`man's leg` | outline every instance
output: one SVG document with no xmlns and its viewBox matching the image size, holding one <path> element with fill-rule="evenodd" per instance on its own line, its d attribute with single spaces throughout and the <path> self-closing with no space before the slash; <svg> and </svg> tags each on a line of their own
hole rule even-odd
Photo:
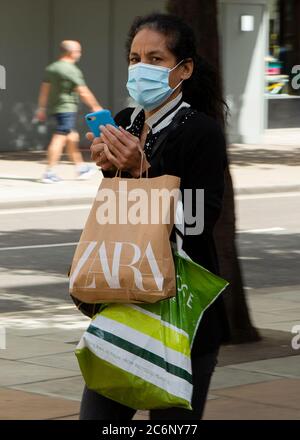
<svg viewBox="0 0 300 440">
<path fill-rule="evenodd" d="M 42 181 L 45 183 L 53 183 L 57 182 L 61 180 L 53 171 L 53 167 L 58 163 L 61 157 L 64 148 L 66 144 L 67 140 L 68 129 L 66 129 L 65 124 L 64 113 L 58 113 L 53 115 L 56 121 L 56 128 L 49 145 L 47 151 L 47 169 L 43 176 Z"/>
<path fill-rule="evenodd" d="M 75 164 L 75 165 L 80 166 L 83 164 L 83 158 L 78 146 L 79 146 L 79 133 L 76 131 L 71 131 L 67 136 L 67 152 L 70 158 Z"/>
<path fill-rule="evenodd" d="M 79 167 L 83 165 L 83 158 L 81 153 L 79 149 L 79 141 L 80 139 L 79 134 L 76 130 L 76 124 L 77 114 L 74 112 L 67 112 L 62 114 L 63 120 L 63 127 L 65 131 L 66 129 L 67 135 L 67 152 L 71 161 Z"/>
<path fill-rule="evenodd" d="M 70 131 L 67 136 L 67 151 L 70 158 L 72 162 L 76 165 L 78 176 L 78 178 L 84 180 L 89 178 L 97 171 L 93 167 L 88 164 L 84 163 L 82 154 L 79 149 L 79 134 L 74 128 L 76 120 L 76 114 L 70 113 L 67 120 L 68 126 Z"/>
<path fill-rule="evenodd" d="M 65 134 L 61 134 L 55 133 L 52 137 L 51 141 L 48 147 L 48 169 L 52 169 L 58 162 L 60 159 L 67 140 L 67 136 Z"/>
</svg>

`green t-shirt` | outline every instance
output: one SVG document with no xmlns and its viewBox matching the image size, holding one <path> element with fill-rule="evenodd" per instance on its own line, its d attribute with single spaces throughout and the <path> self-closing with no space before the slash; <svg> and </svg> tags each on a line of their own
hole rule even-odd
<svg viewBox="0 0 300 440">
<path fill-rule="evenodd" d="M 79 99 L 78 95 L 75 90 L 75 87 L 85 85 L 84 77 L 80 69 L 73 63 L 61 60 L 59 60 L 47 66 L 45 73 L 44 82 L 47 82 L 51 84 L 48 106 L 49 113 L 51 114 L 67 112 L 77 112 L 78 109 Z"/>
</svg>

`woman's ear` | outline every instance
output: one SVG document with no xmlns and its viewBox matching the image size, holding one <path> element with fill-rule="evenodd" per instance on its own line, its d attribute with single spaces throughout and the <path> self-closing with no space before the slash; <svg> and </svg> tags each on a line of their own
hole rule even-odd
<svg viewBox="0 0 300 440">
<path fill-rule="evenodd" d="M 186 80 L 190 78 L 192 75 L 194 68 L 194 61 L 191 59 L 193 58 L 189 58 L 185 60 L 182 67 L 182 73 L 181 78 L 182 80 Z"/>
</svg>

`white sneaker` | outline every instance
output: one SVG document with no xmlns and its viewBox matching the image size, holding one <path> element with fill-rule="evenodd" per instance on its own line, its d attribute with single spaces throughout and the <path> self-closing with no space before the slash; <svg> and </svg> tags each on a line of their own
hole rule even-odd
<svg viewBox="0 0 300 440">
<path fill-rule="evenodd" d="M 58 183 L 62 181 L 62 179 L 54 173 L 51 171 L 47 171 L 43 176 L 41 180 L 42 183 L 52 184 L 53 183 Z"/>
<path fill-rule="evenodd" d="M 98 170 L 89 165 L 87 165 L 78 170 L 78 180 L 86 180 L 93 176 L 97 171 Z"/>
</svg>

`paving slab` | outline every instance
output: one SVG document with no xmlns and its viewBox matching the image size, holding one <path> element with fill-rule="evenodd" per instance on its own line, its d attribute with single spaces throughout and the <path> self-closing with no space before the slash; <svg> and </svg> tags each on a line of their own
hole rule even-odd
<svg viewBox="0 0 300 440">
<path fill-rule="evenodd" d="M 51 420 L 79 420 L 79 411 L 78 414 L 73 415 L 65 417 L 52 417 Z"/>
<path fill-rule="evenodd" d="M 137 411 L 137 412 L 134 417 L 133 420 L 149 420 L 149 411 Z"/>
<path fill-rule="evenodd" d="M 0 387 L 9 386 L 20 385 L 32 383 L 40 381 L 46 381 L 50 379 L 64 378 L 69 377 L 73 377 L 77 374 L 75 371 L 48 367 L 40 365 L 36 365 L 17 361 L 6 360 L 0 359 Z"/>
<path fill-rule="evenodd" d="M 285 332 L 289 332 L 291 333 L 292 328 L 296 325 L 300 325 L 300 319 L 296 320 L 287 321 L 279 322 L 273 322 L 268 324 L 268 326 L 270 329 L 277 330 Z M 255 321 L 255 318 L 254 320 L 254 325 L 259 324 L 258 327 L 267 325 L 265 324 L 261 321 Z"/>
<path fill-rule="evenodd" d="M 212 378 L 210 389 L 214 391 L 215 395 L 217 389 L 231 387 L 248 384 L 255 383 L 270 381 L 275 381 L 279 378 L 270 374 L 264 374 L 256 372 L 245 370 L 240 370 L 227 367 L 217 367 Z"/>
<path fill-rule="evenodd" d="M 0 164 L 2 165 L 1 176 L 1 185 L 5 189 L 1 202 L 2 206 L 12 207 L 16 203 L 20 206 L 45 206 L 58 201 L 68 203 L 71 199 L 75 204 L 77 199 L 82 200 L 93 200 L 100 182 L 102 175 L 98 168 L 93 164 L 96 172 L 89 180 L 83 181 L 76 178 L 75 168 L 70 162 L 62 160 L 56 167 L 57 174 L 61 176 L 63 181 L 56 185 L 48 185 L 41 183 L 40 178 L 45 171 L 46 165 L 45 161 L 46 153 L 42 151 L 39 156 L 28 153 L 26 160 L 21 154 L 17 155 L 3 154 L 0 155 Z"/>
<path fill-rule="evenodd" d="M 298 303 L 298 307 L 299 306 L 300 300 L 300 290 L 299 286 L 297 286 L 297 290 L 284 291 L 284 293 L 280 292 L 276 292 L 272 294 L 272 300 L 277 300 L 281 301 L 285 303 L 288 302 L 295 303 L 293 302 Z"/>
<path fill-rule="evenodd" d="M 78 330 L 74 329 L 72 330 L 66 330 L 62 331 L 50 332 L 42 334 L 35 336 L 39 339 L 51 341 L 61 340 L 59 341 L 70 344 L 77 345 L 77 344 L 81 338 L 84 332 L 84 329 L 80 329 Z M 91 320 L 87 320 L 83 321 L 86 322 L 86 328 Z"/>
<path fill-rule="evenodd" d="M 300 354 L 295 356 L 285 357 L 269 359 L 253 362 L 239 364 L 229 366 L 234 370 L 241 370 L 245 371 L 265 374 L 270 375 L 275 375 L 283 377 L 300 378 Z"/>
<path fill-rule="evenodd" d="M 71 417 L 75 417 L 79 412 L 79 403 L 75 401 L 43 396 L 26 392 L 9 389 L 0 389 L 0 420 L 47 420 L 62 417 L 68 418 Z"/>
<path fill-rule="evenodd" d="M 295 303 L 294 298 L 291 300 L 282 298 L 282 300 L 275 299 L 271 294 L 269 298 L 267 295 L 262 296 L 259 298 L 251 292 L 247 297 L 249 305 L 251 311 L 259 312 L 263 312 L 267 311 L 271 313 L 276 312 L 281 312 L 286 306 L 288 304 L 290 305 Z M 298 305 L 294 304 L 298 307 Z"/>
<path fill-rule="evenodd" d="M 49 380 L 39 381 L 41 382 L 35 381 L 34 383 L 26 384 L 22 384 L 14 386 L 11 388 L 39 394 L 56 397 L 60 397 L 66 399 L 80 401 L 81 399 L 84 386 L 84 381 L 81 375 L 74 375 L 74 371 L 72 371 L 73 376 L 60 379 L 56 379 L 50 380 L 51 378 L 49 376 Z"/>
<path fill-rule="evenodd" d="M 252 290 L 248 296 L 249 300 L 249 306 L 257 307 L 257 311 L 259 311 L 261 306 L 261 312 L 268 310 L 270 312 L 279 312 L 283 309 L 285 309 L 287 305 L 292 306 L 298 307 L 299 305 L 294 304 L 294 296 L 291 298 L 285 296 L 286 292 L 282 292 L 280 297 L 279 295 L 274 297 L 275 294 L 263 294 L 263 293 L 259 296 L 254 292 Z M 267 304 L 270 306 L 266 308 Z M 261 289 L 257 289 L 258 291 Z M 297 288 L 298 290 L 298 285 Z"/>
<path fill-rule="evenodd" d="M 260 342 L 235 345 L 226 345 L 221 347 L 218 362 L 218 366 L 226 366 L 234 364 L 238 364 L 266 359 L 270 359 L 298 355 L 297 351 L 293 350 L 291 343 L 291 333 L 263 328 L 259 329 L 262 339 Z"/>
<path fill-rule="evenodd" d="M 0 326 L 4 327 L 12 334 L 13 330 L 17 335 L 18 331 L 22 331 L 22 336 L 27 335 L 31 336 L 33 330 L 40 334 L 45 333 L 50 333 L 54 330 L 84 330 L 89 326 L 90 319 L 85 316 L 77 310 L 74 306 L 64 302 L 65 303 L 52 306 L 17 312 L 0 313 Z"/>
<path fill-rule="evenodd" d="M 65 417 L 55 417 L 50 420 L 79 420 L 79 412 L 78 414 Z"/>
<path fill-rule="evenodd" d="M 219 390 L 215 393 L 219 396 L 235 398 L 245 401 L 250 401 L 254 403 L 259 403 L 272 406 L 273 407 L 279 407 L 289 409 L 297 410 L 300 419 L 300 379 L 288 380 L 290 379 L 282 379 L 274 382 L 266 382 L 259 384 L 255 384 Z"/>
<path fill-rule="evenodd" d="M 289 408 L 279 407 L 281 406 L 276 407 L 269 405 L 265 405 L 258 402 L 251 402 L 238 399 L 223 398 L 213 401 L 207 401 L 206 407 L 203 418 L 203 420 L 300 420 L 300 412 Z"/>
<path fill-rule="evenodd" d="M 8 335 L 13 335 L 22 337 L 27 338 L 35 338 L 44 340 L 55 341 L 59 340 L 60 342 L 67 343 L 73 338 L 73 333 L 77 330 L 66 330 L 62 331 L 61 329 L 48 327 L 32 329 L 22 328 L 12 328 L 6 327 L 6 331 Z M 79 331 L 83 334 L 82 330 Z M 1 323 L 1 317 L 0 320 Z"/>
<path fill-rule="evenodd" d="M 268 295 L 268 297 L 271 295 L 275 295 L 277 296 L 279 300 L 284 300 L 285 296 L 285 293 L 289 293 L 291 295 L 296 299 L 299 295 L 300 288 L 300 284 L 289 284 L 291 285 L 276 286 L 259 288 L 251 289 L 251 291 L 253 298 L 257 298 L 258 299 L 262 297 L 266 298 L 265 295 Z"/>
<path fill-rule="evenodd" d="M 283 308 L 279 311 L 277 310 L 273 311 L 269 311 L 267 312 L 271 315 L 277 315 L 282 316 L 289 317 L 291 313 L 291 315 L 294 317 L 291 319 L 295 319 L 297 317 L 299 320 L 300 318 L 300 305 L 296 306 L 295 304 L 293 307 Z"/>
<path fill-rule="evenodd" d="M 80 369 L 74 352 L 73 351 L 69 353 L 62 353 L 48 356 L 34 357 L 29 359 L 23 360 L 24 363 L 31 364 L 39 365 L 57 368 L 61 369 L 70 370 L 76 372 L 80 375 Z"/>
<path fill-rule="evenodd" d="M 287 321 L 289 319 L 296 319 L 295 317 L 293 318 L 288 317 L 284 315 L 283 317 L 278 313 L 277 315 L 275 310 L 271 311 L 273 312 L 264 312 L 256 311 L 253 315 L 253 320 L 256 322 L 268 324 L 271 323 L 278 323 L 283 321 Z"/>
<path fill-rule="evenodd" d="M 24 359 L 41 355 L 45 355 L 56 354 L 66 352 L 70 352 L 74 350 L 73 346 L 59 341 L 48 341 L 35 338 L 26 338 L 16 335 L 8 334 L 6 340 L 6 350 L 0 350 L 0 359 L 17 360 Z"/>
<path fill-rule="evenodd" d="M 137 411 L 137 412 L 133 418 L 134 422 L 136 420 L 149 420 L 149 412 L 147 411 Z M 55 420 L 78 420 L 78 415 L 74 416 L 72 416 L 55 418 Z"/>
</svg>

